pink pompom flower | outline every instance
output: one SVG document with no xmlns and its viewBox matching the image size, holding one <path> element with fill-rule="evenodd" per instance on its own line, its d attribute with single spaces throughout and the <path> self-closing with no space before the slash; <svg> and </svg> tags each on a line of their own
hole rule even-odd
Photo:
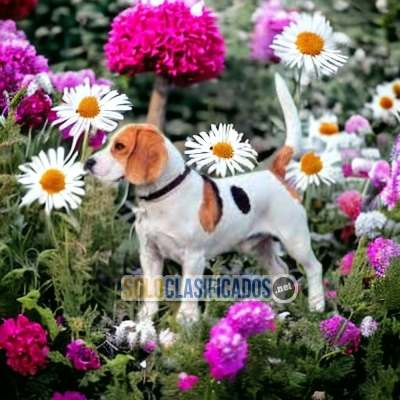
<svg viewBox="0 0 400 400">
<path fill-rule="evenodd" d="M 179 388 L 184 391 L 188 391 L 189 390 L 198 383 L 199 379 L 197 376 L 193 375 L 189 375 L 185 372 L 181 372 L 178 377 L 178 388 Z"/>
<path fill-rule="evenodd" d="M 49 113 L 52 106 L 52 102 L 50 97 L 41 89 L 39 89 L 33 94 L 22 99 L 15 111 L 16 122 L 22 126 L 30 129 L 34 129 L 42 126 L 47 119 Z"/>
<path fill-rule="evenodd" d="M 391 175 L 391 169 L 390 165 L 387 161 L 383 160 L 378 160 L 374 165 L 369 173 L 369 177 L 372 181 L 373 185 L 376 189 L 381 189 L 385 186 L 389 179 Z"/>
<path fill-rule="evenodd" d="M 4 320 L 4 322 L 0 327 L 0 349 L 6 349 L 7 364 L 15 371 L 23 375 L 34 375 L 46 366 L 48 361 L 47 357 L 49 350 L 47 339 L 47 333 L 39 323 L 33 322 L 23 315 L 19 314 L 16 319 L 11 318 Z"/>
<path fill-rule="evenodd" d="M 97 79 L 93 70 L 89 69 L 85 69 L 78 71 L 68 71 L 50 74 L 50 78 L 53 84 L 58 91 L 62 92 L 66 89 L 74 88 L 77 86 L 85 84 L 85 78 L 89 79 L 90 86 L 97 85 L 102 86 L 106 86 L 111 87 L 114 83 L 110 81 L 102 78 Z"/>
<path fill-rule="evenodd" d="M 343 257 L 340 261 L 339 265 L 341 274 L 345 276 L 349 275 L 350 272 L 352 267 L 355 255 L 355 251 L 351 251 L 344 256 Z"/>
<path fill-rule="evenodd" d="M 205 346 L 206 351 L 203 355 L 211 367 L 211 375 L 218 380 L 228 377 L 232 380 L 236 375 L 238 371 L 244 367 L 247 356 L 248 345 L 242 335 L 241 335 L 232 328 L 227 319 L 223 318 L 217 324 L 213 326 L 210 332 L 210 341 Z"/>
<path fill-rule="evenodd" d="M 347 120 L 345 124 L 345 131 L 348 133 L 364 133 L 371 132 L 372 130 L 369 121 L 364 117 L 360 115 L 354 115 Z"/>
<path fill-rule="evenodd" d="M 108 40 L 104 48 L 108 68 L 112 71 L 121 74 L 132 75 L 147 72 L 152 72 L 165 77 L 173 84 L 183 87 L 218 77 L 222 72 L 224 68 L 226 50 L 224 40 L 215 21 L 216 15 L 201 4 L 191 7 L 184 2 L 180 1 L 175 2 L 165 1 L 156 6 L 139 1 L 131 7 L 120 13 L 112 22 Z"/>
<path fill-rule="evenodd" d="M 390 264 L 392 258 L 400 256 L 400 245 L 396 243 L 389 239 L 378 237 L 372 242 L 368 244 L 366 254 L 369 260 L 369 264 L 375 271 L 375 275 L 379 277 L 385 277 L 385 273 Z"/>
<path fill-rule="evenodd" d="M 51 400 L 87 400 L 87 397 L 84 395 L 78 392 L 70 391 L 68 391 L 63 394 L 59 393 L 60 392 L 55 392 Z"/>
<path fill-rule="evenodd" d="M 279 0 L 268 0 L 257 10 L 254 17 L 255 19 L 255 25 L 252 40 L 251 51 L 252 49 L 252 58 L 261 61 L 277 63 L 281 60 L 276 55 L 275 57 L 274 50 L 270 48 L 276 35 L 282 33 L 283 29 L 292 22 L 296 21 L 299 15 L 297 11 L 286 11 L 282 6 Z"/>
<path fill-rule="evenodd" d="M 325 297 L 328 298 L 333 298 L 337 297 L 337 292 L 335 291 L 329 291 L 325 292 Z"/>
<path fill-rule="evenodd" d="M 360 331 L 353 323 L 342 317 L 338 315 L 333 316 L 333 317 L 321 322 L 320 327 L 320 331 L 323 336 L 329 343 L 333 348 L 344 347 L 346 348 L 345 353 L 349 354 L 358 350 L 359 342 L 360 344 Z"/>
<path fill-rule="evenodd" d="M 246 300 L 235 303 L 229 307 L 226 319 L 233 329 L 240 333 L 245 339 L 251 335 L 265 332 L 268 329 L 272 331 L 276 329 L 274 322 L 275 314 L 272 308 L 266 304 L 260 301 L 250 300 Z"/>
<path fill-rule="evenodd" d="M 80 370 L 96 369 L 100 368 L 100 360 L 98 355 L 95 351 L 88 347 L 86 345 L 84 341 L 80 339 L 76 339 L 67 346 L 67 352 L 66 357 L 71 360 L 73 365 L 75 369 Z"/>
<path fill-rule="evenodd" d="M 338 205 L 340 210 L 348 217 L 352 220 L 356 220 L 358 216 L 362 210 L 362 198 L 361 194 L 357 191 L 346 191 L 339 196 L 337 200 Z"/>
</svg>

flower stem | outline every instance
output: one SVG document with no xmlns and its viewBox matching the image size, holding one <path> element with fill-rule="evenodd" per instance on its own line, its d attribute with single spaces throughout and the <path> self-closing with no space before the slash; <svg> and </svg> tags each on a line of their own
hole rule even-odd
<svg viewBox="0 0 400 400">
<path fill-rule="evenodd" d="M 86 151 L 88 146 L 89 132 L 89 130 L 87 130 L 84 134 L 83 141 L 81 149 L 81 162 L 83 163 L 85 159 L 86 155 Z"/>
<path fill-rule="evenodd" d="M 149 124 L 155 125 L 158 129 L 163 130 L 165 121 L 165 113 L 168 95 L 169 86 L 170 86 L 168 79 L 160 75 L 156 75 L 153 89 L 148 110 L 146 121 Z"/>
</svg>

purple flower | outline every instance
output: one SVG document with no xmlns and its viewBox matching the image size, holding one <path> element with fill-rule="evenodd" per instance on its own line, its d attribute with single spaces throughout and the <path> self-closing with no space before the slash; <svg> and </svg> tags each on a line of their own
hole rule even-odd
<svg viewBox="0 0 400 400">
<path fill-rule="evenodd" d="M 323 336 L 329 343 L 333 348 L 342 347 L 346 347 L 345 353 L 349 354 L 358 350 L 358 348 L 360 341 L 360 330 L 352 323 L 346 319 L 340 316 L 336 315 L 326 320 L 321 322 L 320 327 L 320 331 Z"/>
<path fill-rule="evenodd" d="M 184 391 L 185 391 L 189 390 L 198 383 L 199 379 L 197 376 L 193 375 L 189 375 L 185 372 L 181 372 L 178 377 L 179 381 L 177 387 Z"/>
<path fill-rule="evenodd" d="M 366 316 L 362 321 L 360 327 L 361 335 L 365 337 L 369 337 L 373 335 L 373 333 L 377 330 L 378 326 L 378 324 L 376 321 L 375 322 L 371 316 Z"/>
<path fill-rule="evenodd" d="M 63 92 L 67 88 L 73 88 L 79 85 L 83 85 L 85 82 L 85 78 L 89 79 L 90 87 L 96 84 L 102 86 L 107 86 L 111 87 L 113 84 L 112 82 L 102 78 L 96 79 L 94 71 L 90 69 L 85 69 L 78 71 L 69 71 L 57 73 L 52 73 L 50 76 L 51 81 L 58 91 Z"/>
<path fill-rule="evenodd" d="M 277 63 L 281 60 L 274 54 L 274 50 L 270 48 L 276 35 L 282 33 L 283 29 L 292 22 L 296 21 L 298 15 L 298 11 L 285 11 L 279 0 L 268 0 L 256 11 L 255 18 L 255 26 L 253 34 L 251 50 L 252 50 L 252 57 L 257 60 Z"/>
<path fill-rule="evenodd" d="M 151 353 L 152 352 L 157 348 L 157 344 L 153 341 L 149 340 L 151 341 L 146 342 L 143 347 L 143 350 L 147 352 L 147 353 Z"/>
<path fill-rule="evenodd" d="M 347 120 L 345 124 L 345 131 L 348 133 L 362 133 L 371 132 L 372 130 L 369 122 L 367 119 L 360 115 L 354 115 Z"/>
<path fill-rule="evenodd" d="M 26 40 L 26 36 L 24 32 L 17 29 L 16 23 L 14 21 L 10 20 L 0 20 L 0 42 L 3 42 L 16 39 L 19 40 Z"/>
<path fill-rule="evenodd" d="M 391 161 L 397 161 L 400 157 L 400 133 L 397 137 L 392 149 L 391 154 Z"/>
<path fill-rule="evenodd" d="M 378 237 L 372 242 L 368 244 L 367 249 L 367 256 L 369 260 L 370 265 L 375 271 L 376 276 L 381 277 L 385 277 L 386 269 L 390 266 L 390 262 L 393 257 L 400 256 L 400 245 L 394 242 L 389 239 Z"/>
<path fill-rule="evenodd" d="M 52 102 L 50 97 L 41 89 L 38 89 L 33 95 L 26 97 L 20 102 L 15 111 L 16 122 L 20 124 L 21 126 L 33 129 L 40 127 L 46 120 L 52 106 Z"/>
<path fill-rule="evenodd" d="M 391 174 L 385 186 L 380 195 L 383 204 L 387 206 L 389 210 L 392 210 L 395 206 L 400 200 L 400 160 L 394 160 L 392 163 L 392 167 Z"/>
<path fill-rule="evenodd" d="M 337 292 L 335 291 L 329 291 L 325 292 L 325 297 L 328 298 L 333 298 L 337 297 Z"/>
<path fill-rule="evenodd" d="M 96 369 L 100 368 L 100 361 L 99 357 L 95 351 L 87 347 L 84 341 L 79 338 L 68 345 L 67 348 L 68 351 L 66 357 L 70 359 L 75 369 L 80 370 Z"/>
<path fill-rule="evenodd" d="M 232 379 L 236 376 L 237 372 L 244 367 L 247 356 L 247 351 L 248 345 L 242 335 L 241 335 L 232 328 L 227 319 L 223 318 L 216 325 L 212 327 L 210 334 L 210 341 L 205 346 L 206 352 L 203 354 L 206 360 L 211 365 L 211 375 L 218 380 L 228 377 Z"/>
<path fill-rule="evenodd" d="M 275 314 L 271 307 L 260 301 L 246 300 L 234 304 L 229 307 L 226 319 L 233 329 L 240 333 L 245 338 L 251 335 L 265 332 L 268 329 L 272 331 L 276 329 L 274 322 Z"/>
<path fill-rule="evenodd" d="M 86 396 L 78 392 L 68 391 L 62 395 L 61 393 L 57 392 L 56 391 L 51 399 L 52 400 L 87 400 Z"/>
<path fill-rule="evenodd" d="M 369 178 L 370 178 L 372 182 L 374 187 L 378 189 L 382 189 L 386 184 L 390 177 L 391 173 L 391 169 L 390 165 L 387 161 L 383 160 L 378 160 L 374 165 L 369 173 Z"/>
</svg>

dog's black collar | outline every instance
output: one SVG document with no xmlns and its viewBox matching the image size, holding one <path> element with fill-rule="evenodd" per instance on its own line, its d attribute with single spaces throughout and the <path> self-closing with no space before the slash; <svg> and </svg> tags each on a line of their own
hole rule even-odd
<svg viewBox="0 0 400 400">
<path fill-rule="evenodd" d="M 168 184 L 159 190 L 146 196 L 140 196 L 139 198 L 140 200 L 149 201 L 155 200 L 165 195 L 171 191 L 179 185 L 187 177 L 190 172 L 190 168 L 186 166 L 184 172 Z"/>
</svg>

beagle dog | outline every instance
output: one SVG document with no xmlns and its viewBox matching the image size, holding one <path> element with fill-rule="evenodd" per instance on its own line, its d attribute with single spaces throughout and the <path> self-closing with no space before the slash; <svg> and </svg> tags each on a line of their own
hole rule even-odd
<svg viewBox="0 0 400 400">
<path fill-rule="evenodd" d="M 287 129 L 286 143 L 276 155 L 269 169 L 226 178 L 212 179 L 188 168 L 181 154 L 168 138 L 154 126 L 147 124 L 130 124 L 123 127 L 113 135 L 106 148 L 96 153 L 86 161 L 84 168 L 103 181 L 116 182 L 126 179 L 136 187 L 139 203 L 135 226 L 140 246 L 140 260 L 144 278 L 163 274 L 163 259 L 173 260 L 182 266 L 183 279 L 196 275 L 202 275 L 207 261 L 232 250 L 251 254 L 274 275 L 288 273 L 287 267 L 277 254 L 275 239 L 279 240 L 289 255 L 303 266 L 307 274 L 309 305 L 310 311 L 323 311 L 325 306 L 322 279 L 322 267 L 312 249 L 306 211 L 297 192 L 284 180 L 286 167 L 293 156 L 301 138 L 301 130 L 297 110 L 283 80 L 278 74 L 275 79 L 277 92 L 283 111 Z M 199 316 L 197 301 L 182 301 L 177 316 L 180 322 L 197 320 Z M 158 301 L 144 301 L 140 317 L 152 317 L 158 310 Z"/>
</svg>

